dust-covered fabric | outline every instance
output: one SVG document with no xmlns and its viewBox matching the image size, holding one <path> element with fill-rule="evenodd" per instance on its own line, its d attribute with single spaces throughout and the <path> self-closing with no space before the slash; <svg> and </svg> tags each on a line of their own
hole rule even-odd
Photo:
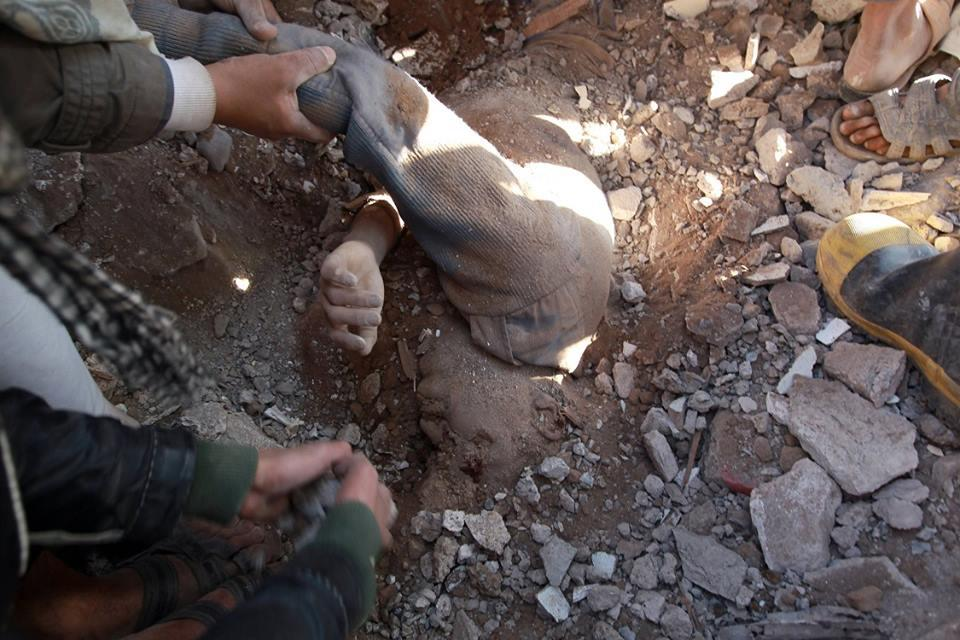
<svg viewBox="0 0 960 640">
<path fill-rule="evenodd" d="M 103 42 L 128 42 L 139 43 L 156 52 L 152 35 L 140 29 L 132 19 L 127 4 L 124 0 L 0 0 L 0 22 L 33 40 L 54 44 L 73 44 Z"/>
</svg>

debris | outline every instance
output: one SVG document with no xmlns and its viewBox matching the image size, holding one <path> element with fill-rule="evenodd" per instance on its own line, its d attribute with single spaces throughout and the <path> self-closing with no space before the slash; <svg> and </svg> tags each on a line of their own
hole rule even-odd
<svg viewBox="0 0 960 640">
<path fill-rule="evenodd" d="M 632 304 L 636 304 L 643 301 L 648 296 L 640 283 L 629 280 L 624 282 L 620 289 L 621 296 L 625 302 Z"/>
<path fill-rule="evenodd" d="M 614 219 L 628 221 L 633 219 L 637 213 L 644 199 L 643 193 L 641 189 L 635 186 L 631 186 L 607 193 L 610 208 Z"/>
<path fill-rule="evenodd" d="M 648 431 L 642 437 L 643 444 L 655 468 L 663 479 L 667 482 L 672 482 L 677 476 L 679 472 L 679 468 L 674 454 L 669 444 L 663 434 L 658 431 Z"/>
<path fill-rule="evenodd" d="M 781 323 L 793 334 L 810 335 L 816 332 L 820 324 L 821 316 L 817 293 L 806 285 L 794 282 L 783 282 L 773 287 L 768 294 L 768 299 L 777 320 Z"/>
<path fill-rule="evenodd" d="M 569 616 L 570 610 L 570 606 L 563 594 L 557 587 L 551 585 L 538 592 L 536 598 L 538 604 L 544 613 L 558 623 L 565 621 Z"/>
<path fill-rule="evenodd" d="M 903 379 L 906 368 L 906 354 L 902 351 L 878 345 L 844 342 L 836 345 L 824 358 L 823 365 L 824 371 L 871 401 L 875 407 L 881 407 L 895 394 Z"/>
<path fill-rule="evenodd" d="M 544 565 L 544 570 L 549 583 L 554 586 L 560 586 L 576 554 L 576 548 L 557 536 L 553 536 L 540 550 L 540 555 Z"/>
<path fill-rule="evenodd" d="M 835 343 L 839 338 L 850 330 L 850 324 L 841 318 L 834 318 L 820 331 L 816 335 L 817 342 L 829 346 Z"/>
<path fill-rule="evenodd" d="M 704 339 L 707 343 L 717 346 L 725 346 L 739 336 L 744 323 L 741 306 L 737 305 L 712 304 L 700 307 L 686 311 L 685 320 L 686 327 L 691 333 Z"/>
<path fill-rule="evenodd" d="M 712 537 L 697 535 L 677 527 L 673 532 L 685 578 L 710 592 L 734 601 L 746 575 L 748 565 L 739 555 L 716 542 Z"/>
<path fill-rule="evenodd" d="M 465 516 L 465 523 L 472 536 L 482 547 L 499 555 L 503 553 L 504 548 L 511 538 L 509 533 L 500 514 L 495 511 L 484 511 L 479 514 L 473 514 Z"/>
<path fill-rule="evenodd" d="M 818 22 L 810 32 L 798 43 L 794 47 L 790 49 L 790 54 L 793 59 L 795 64 L 799 66 L 808 65 L 814 62 L 819 55 L 824 32 L 824 25 Z"/>
<path fill-rule="evenodd" d="M 755 146 L 761 168 L 773 185 L 783 186 L 792 171 L 809 164 L 812 160 L 812 153 L 803 143 L 796 140 L 781 127 L 769 130 L 758 139 Z"/>
<path fill-rule="evenodd" d="M 754 229 L 753 230 L 750 235 L 753 236 L 764 235 L 770 233 L 774 233 L 785 229 L 790 226 L 790 220 L 788 215 L 778 215 L 769 218 L 762 224 Z"/>
<path fill-rule="evenodd" d="M 528 39 L 539 34 L 552 29 L 575 16 L 590 4 L 590 0 L 565 0 L 563 3 L 534 17 L 523 30 L 523 35 Z"/>
<path fill-rule="evenodd" d="M 709 431 L 710 436 L 702 468 L 703 477 L 709 481 L 722 481 L 724 472 L 746 484 L 754 485 L 764 479 L 761 472 L 762 466 L 753 452 L 751 444 L 757 435 L 753 420 L 743 415 L 735 414 L 728 410 L 719 410 L 712 420 Z"/>
<path fill-rule="evenodd" d="M 615 389 L 619 397 L 623 399 L 628 399 L 634 390 L 635 380 L 635 371 L 633 367 L 626 363 L 619 362 L 614 364 L 612 374 Z"/>
<path fill-rule="evenodd" d="M 414 390 L 416 390 L 416 386 L 418 375 L 418 362 L 416 356 L 412 353 L 404 340 L 400 338 L 397 342 L 398 357 L 401 365 L 401 369 L 405 377 L 414 383 Z"/>
<path fill-rule="evenodd" d="M 232 153 L 233 140 L 229 133 L 217 125 L 213 125 L 205 131 L 198 134 L 196 148 L 198 153 L 208 161 L 210 169 L 218 173 L 224 171 Z"/>
<path fill-rule="evenodd" d="M 923 510 L 912 502 L 896 497 L 886 497 L 876 500 L 873 504 L 873 512 L 891 527 L 895 529 L 906 530 L 919 529 L 923 523 Z"/>
<path fill-rule="evenodd" d="M 723 185 L 719 177 L 716 173 L 711 172 L 699 171 L 697 178 L 697 186 L 705 197 L 715 201 L 719 200 L 723 194 Z"/>
<path fill-rule="evenodd" d="M 784 282 L 790 274 L 790 267 L 789 263 L 779 262 L 762 266 L 743 277 L 743 281 L 747 284 L 753 286 L 760 286 Z"/>
<path fill-rule="evenodd" d="M 711 82 L 711 87 L 707 102 L 710 108 L 717 109 L 743 98 L 759 83 L 759 77 L 751 71 L 728 71 L 714 70 L 710 72 Z"/>
<path fill-rule="evenodd" d="M 916 468 L 918 464 L 918 454 L 914 447 L 916 431 L 913 425 L 900 415 L 875 407 L 837 382 L 797 378 L 790 391 L 789 416 L 789 429 L 812 458 L 824 467 L 846 492 L 857 496 L 871 493 L 891 480 Z"/>
<path fill-rule="evenodd" d="M 786 374 L 782 377 L 777 386 L 777 393 L 782 394 L 788 393 L 797 377 L 809 378 L 813 378 L 813 368 L 817 361 L 817 355 L 816 350 L 812 347 L 806 347 L 796 359 Z"/>
<path fill-rule="evenodd" d="M 652 158 L 657 153 L 658 149 L 654 141 L 648 136 L 642 133 L 635 136 L 631 142 L 629 152 L 631 160 L 638 165 L 642 165 Z"/>
<path fill-rule="evenodd" d="M 853 213 L 851 199 L 841 179 L 835 175 L 821 168 L 813 166 L 806 166 L 793 170 L 787 178 L 787 186 L 796 194 L 812 205 L 816 212 L 832 220 L 837 221 Z"/>
<path fill-rule="evenodd" d="M 547 457 L 542 462 L 539 468 L 540 475 L 557 482 L 562 482 L 570 474 L 570 469 L 566 461 L 559 457 Z"/>
<path fill-rule="evenodd" d="M 813 0 L 811 8 L 820 20 L 829 23 L 839 23 L 844 22 L 859 14 L 867 4 L 867 0 Z"/>
<path fill-rule="evenodd" d="M 860 208 L 863 211 L 884 211 L 898 207 L 909 206 L 927 201 L 931 197 L 931 193 L 919 192 L 889 191 L 885 191 L 874 189 L 869 189 L 864 192 Z"/>
<path fill-rule="evenodd" d="M 670 0 L 664 3 L 663 8 L 664 13 L 669 17 L 678 20 L 686 20 L 694 18 L 703 13 L 709 8 L 710 0 Z"/>
<path fill-rule="evenodd" d="M 841 491 L 834 481 L 816 464 L 809 460 L 800 460 L 784 475 L 758 487 L 751 495 L 750 510 L 767 566 L 774 571 L 805 571 L 825 567 L 830 559 L 830 534 L 833 528 L 836 510 L 842 499 Z"/>
<path fill-rule="evenodd" d="M 663 632 L 671 640 L 689 640 L 693 634 L 693 624 L 688 613 L 682 608 L 671 604 L 664 607 L 659 623 Z"/>
</svg>

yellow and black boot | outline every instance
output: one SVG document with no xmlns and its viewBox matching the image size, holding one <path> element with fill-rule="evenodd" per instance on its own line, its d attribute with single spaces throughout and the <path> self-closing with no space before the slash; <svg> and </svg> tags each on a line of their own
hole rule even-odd
<svg viewBox="0 0 960 640">
<path fill-rule="evenodd" d="M 907 225 L 890 216 L 874 213 L 859 213 L 846 218 L 829 230 L 821 239 L 817 257 L 819 275 L 826 292 L 843 314 L 873 336 L 906 352 L 934 387 L 956 407 L 960 405 L 960 250 L 941 254 Z"/>
</svg>

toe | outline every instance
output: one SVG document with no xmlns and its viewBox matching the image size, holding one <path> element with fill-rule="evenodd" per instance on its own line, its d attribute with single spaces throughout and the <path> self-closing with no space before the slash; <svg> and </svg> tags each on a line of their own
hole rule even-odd
<svg viewBox="0 0 960 640">
<path fill-rule="evenodd" d="M 860 129 L 850 135 L 850 141 L 856 144 L 863 144 L 867 141 L 878 137 L 882 137 L 881 131 L 878 125 L 874 125 L 863 129 Z"/>
<path fill-rule="evenodd" d="M 869 116 L 845 121 L 840 124 L 840 132 L 844 135 L 849 135 L 857 131 L 876 125 L 877 123 L 876 119 Z"/>
</svg>

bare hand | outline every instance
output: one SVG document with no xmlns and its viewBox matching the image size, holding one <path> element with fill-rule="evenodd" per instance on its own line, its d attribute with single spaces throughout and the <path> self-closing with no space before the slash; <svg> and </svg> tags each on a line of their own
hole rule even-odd
<svg viewBox="0 0 960 640">
<path fill-rule="evenodd" d="M 346 442 L 319 442 L 288 449 L 274 448 L 261 450 L 253 484 L 243 503 L 240 512 L 240 517 L 260 521 L 273 520 L 285 512 L 289 504 L 288 496 L 294 490 L 310 483 L 333 470 L 338 465 L 349 463 L 353 455 L 351 447 Z"/>
<path fill-rule="evenodd" d="M 313 47 L 276 55 L 258 54 L 230 58 L 207 66 L 215 88 L 217 100 L 214 122 L 237 128 L 262 138 L 273 139 L 293 137 L 324 144 L 332 138 L 329 133 L 311 122 L 300 110 L 297 94 L 298 87 L 311 78 L 327 71 L 333 66 L 337 55 L 330 47 Z"/>
<path fill-rule="evenodd" d="M 180 0 L 179 4 L 182 8 L 195 11 L 207 12 L 215 10 L 236 15 L 240 17 L 250 34 L 261 41 L 269 41 L 277 36 L 277 29 L 274 25 L 282 21 L 271 0 Z"/>
<path fill-rule="evenodd" d="M 339 463 L 334 472 L 341 478 L 342 484 L 336 500 L 337 504 L 356 502 L 362 503 L 371 510 L 380 528 L 381 538 L 384 547 L 389 547 L 392 543 L 392 536 L 389 530 L 396 520 L 397 510 L 390 491 L 379 479 L 377 471 L 364 455 L 357 453 L 346 461 Z"/>
<path fill-rule="evenodd" d="M 368 355 L 376 344 L 384 299 L 384 285 L 377 259 L 370 247 L 363 242 L 347 240 L 327 257 L 321 267 L 322 280 L 318 302 L 331 338 L 337 345 L 346 350 Z"/>
</svg>

